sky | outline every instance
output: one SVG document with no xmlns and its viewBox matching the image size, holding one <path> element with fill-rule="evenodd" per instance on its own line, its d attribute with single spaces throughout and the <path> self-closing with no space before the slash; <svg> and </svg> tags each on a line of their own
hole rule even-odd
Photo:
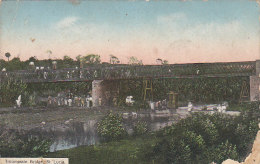
<svg viewBox="0 0 260 164">
<path fill-rule="evenodd" d="M 253 0 L 182 0 L 159 0 L 155 1 L 151 0 L 123 1 L 125 0 L 101 0 L 97 1 L 81 0 L 2 0 L 0 7 L 0 58 L 5 59 L 4 53 L 10 52 L 13 57 L 19 57 L 23 60 L 27 60 L 30 56 L 35 56 L 39 59 L 57 59 L 67 55 L 73 58 L 79 55 L 96 54 L 101 56 L 102 61 L 108 61 L 111 54 L 117 56 L 122 63 L 127 63 L 129 57 L 134 56 L 143 61 L 144 64 L 155 64 L 157 58 L 170 61 L 168 63 L 191 63 L 214 62 L 249 61 L 260 59 L 259 43 L 260 29 L 259 4 Z"/>
</svg>

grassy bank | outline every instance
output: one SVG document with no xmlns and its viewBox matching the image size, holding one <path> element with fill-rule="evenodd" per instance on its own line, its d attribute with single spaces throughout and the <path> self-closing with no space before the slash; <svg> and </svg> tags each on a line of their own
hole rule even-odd
<svg viewBox="0 0 260 164">
<path fill-rule="evenodd" d="M 69 158 L 69 160 L 70 164 L 85 164 L 83 163 L 92 164 L 118 164 L 127 163 L 131 164 L 138 163 L 138 164 L 145 163 L 143 159 L 144 157 L 140 156 L 141 152 L 145 149 L 145 145 L 154 145 L 156 142 L 156 138 L 153 136 L 142 136 L 144 137 L 135 138 L 131 138 L 119 141 L 115 141 L 98 145 L 93 146 L 83 146 L 66 150 L 58 151 L 47 155 L 48 157 L 57 158 Z"/>
</svg>

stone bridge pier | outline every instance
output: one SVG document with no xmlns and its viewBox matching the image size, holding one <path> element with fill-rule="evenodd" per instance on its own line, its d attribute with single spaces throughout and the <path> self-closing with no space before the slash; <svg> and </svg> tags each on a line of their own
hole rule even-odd
<svg viewBox="0 0 260 164">
<path fill-rule="evenodd" d="M 119 93 L 119 81 L 113 80 L 94 80 L 92 83 L 92 97 L 93 105 L 94 107 L 101 106 L 105 106 L 107 105 L 112 106 L 114 105 L 114 101 L 118 99 Z"/>
<path fill-rule="evenodd" d="M 259 101 L 260 99 L 260 60 L 256 60 L 256 75 L 250 76 L 250 101 Z"/>
</svg>

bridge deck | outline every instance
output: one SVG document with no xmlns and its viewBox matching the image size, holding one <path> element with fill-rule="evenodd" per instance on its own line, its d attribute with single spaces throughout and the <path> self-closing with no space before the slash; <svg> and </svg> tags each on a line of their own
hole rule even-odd
<svg viewBox="0 0 260 164">
<path fill-rule="evenodd" d="M 207 77 L 223 77 L 246 76 L 250 76 L 255 74 L 256 61 L 250 61 L 248 62 L 238 62 L 216 63 L 207 63 L 185 64 L 158 65 L 141 65 L 137 66 L 129 65 L 111 65 L 107 66 L 99 65 L 81 69 L 71 69 L 73 68 L 53 70 L 52 69 L 36 70 L 24 70 L 13 72 L 0 72 L 0 82 L 7 80 L 9 78 L 21 79 L 25 82 L 48 82 L 71 81 L 79 81 L 102 80 L 132 79 L 145 78 L 184 78 Z"/>
</svg>

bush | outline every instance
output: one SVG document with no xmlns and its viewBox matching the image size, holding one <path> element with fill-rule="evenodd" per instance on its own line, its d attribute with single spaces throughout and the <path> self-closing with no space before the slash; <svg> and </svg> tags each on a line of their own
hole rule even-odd
<svg viewBox="0 0 260 164">
<path fill-rule="evenodd" d="M 147 123 L 145 122 L 138 121 L 134 126 L 133 131 L 134 129 L 134 134 L 135 136 L 142 135 L 148 132 Z"/>
<path fill-rule="evenodd" d="M 1 133 L 0 140 L 0 155 L 3 157 L 37 157 L 46 155 L 49 152 L 50 146 L 52 142 L 49 140 L 45 139 L 42 137 L 29 137 L 29 136 L 12 131 L 4 131 Z"/>
<path fill-rule="evenodd" d="M 236 160 L 238 159 L 238 155 L 236 146 L 231 144 L 228 140 L 227 141 L 222 143 L 219 145 L 208 148 L 207 149 L 207 150 L 203 152 L 204 154 L 204 161 L 207 161 L 208 163 L 213 161 L 220 164 L 221 163 L 225 160 L 228 159 L 232 159 Z"/>
<path fill-rule="evenodd" d="M 109 113 L 109 114 L 104 117 L 98 124 L 97 130 L 98 128 L 98 133 L 102 138 L 103 140 L 108 141 L 116 140 L 124 138 L 127 134 L 127 133 L 124 127 L 123 126 L 122 121 L 122 117 L 118 114 Z"/>
<path fill-rule="evenodd" d="M 192 116 L 182 120 L 177 123 L 158 132 L 157 136 L 161 138 L 153 148 L 153 150 L 150 154 L 151 158 L 149 160 L 154 160 L 158 162 L 167 163 L 209 163 L 213 161 L 219 163 L 229 158 L 236 160 L 240 160 L 243 159 L 250 149 L 251 144 L 255 137 L 258 129 L 257 124 L 257 118 L 253 115 L 249 113 L 242 113 L 240 116 L 236 117 L 220 114 L 206 115 L 208 114 L 192 114 Z"/>
<path fill-rule="evenodd" d="M 156 163 L 168 163 L 177 164 L 190 163 L 191 161 L 191 155 L 192 153 L 190 148 L 189 145 L 186 144 L 184 140 L 177 140 L 176 138 L 172 138 L 170 139 L 165 139 L 160 142 L 158 142 L 155 146 L 153 150 L 153 154 L 151 154 L 150 158 L 156 161 Z"/>
</svg>

